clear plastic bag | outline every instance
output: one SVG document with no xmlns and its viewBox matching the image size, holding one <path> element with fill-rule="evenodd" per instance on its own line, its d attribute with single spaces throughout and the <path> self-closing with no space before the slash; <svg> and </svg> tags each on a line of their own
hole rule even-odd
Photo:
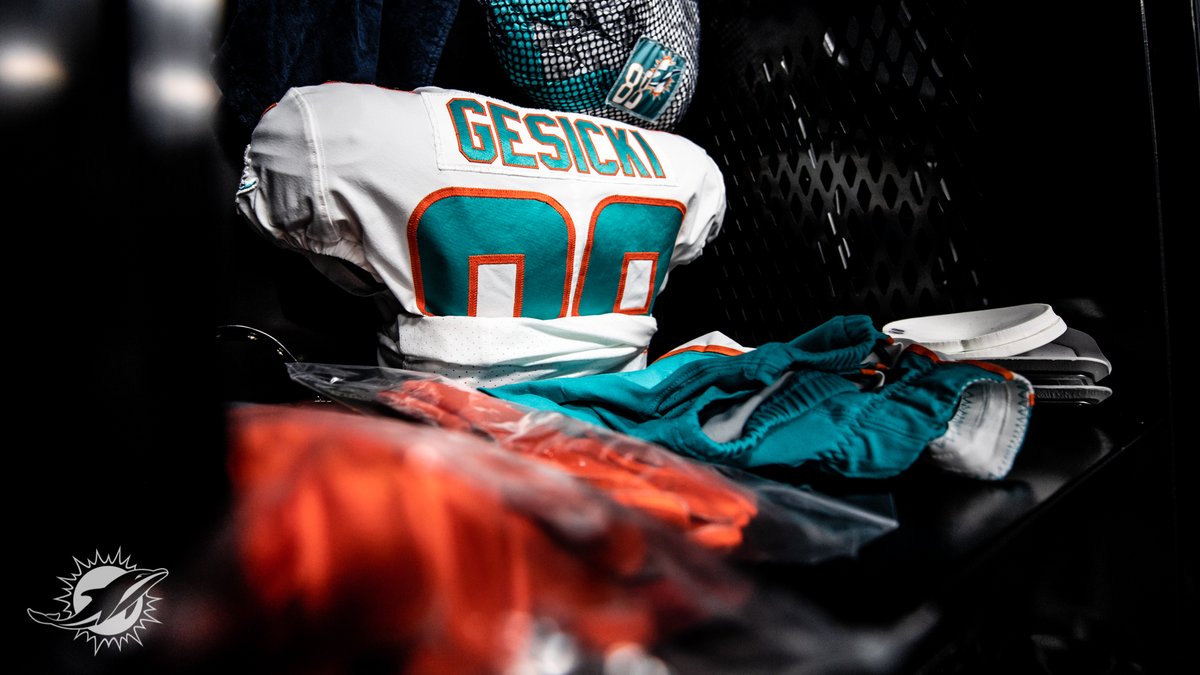
<svg viewBox="0 0 1200 675">
<path fill-rule="evenodd" d="M 625 507 L 586 480 L 474 434 L 323 404 L 241 404 L 227 410 L 228 466 L 233 498 L 228 526 L 201 557 L 207 574 L 186 582 L 173 602 L 182 630 L 169 631 L 160 669 L 237 666 L 297 675 L 373 672 L 418 675 L 438 673 L 580 675 L 809 673 L 872 672 L 909 646 L 905 631 L 885 633 L 848 628 L 817 606 L 776 586 L 763 585 L 723 553 L 697 541 L 653 511 Z M 751 486 L 746 493 L 758 499 L 767 492 Z"/>
<path fill-rule="evenodd" d="M 898 526 L 888 495 L 877 497 L 870 508 L 807 488 L 771 480 L 730 467 L 709 464 L 676 454 L 665 448 L 557 413 L 526 408 L 440 376 L 393 368 L 296 362 L 287 366 L 292 379 L 325 397 L 364 413 L 391 415 L 482 438 L 510 452 L 550 465 L 605 492 L 620 504 L 645 512 L 683 532 L 692 540 L 741 560 L 813 564 L 836 557 L 855 555 L 861 546 Z"/>
<path fill-rule="evenodd" d="M 344 663 L 374 652 L 396 659 L 399 673 L 502 673 L 539 656 L 553 637 L 570 650 L 558 656 L 574 669 L 620 645 L 651 645 L 670 634 L 714 616 L 737 617 L 751 587 L 714 553 L 706 554 L 670 528 L 634 510 L 622 508 L 588 485 L 473 437 L 392 418 L 365 416 L 340 408 L 313 409 L 256 403 L 229 411 L 229 470 L 236 503 L 231 550 L 249 593 L 247 607 L 282 634 L 289 651 Z"/>
</svg>

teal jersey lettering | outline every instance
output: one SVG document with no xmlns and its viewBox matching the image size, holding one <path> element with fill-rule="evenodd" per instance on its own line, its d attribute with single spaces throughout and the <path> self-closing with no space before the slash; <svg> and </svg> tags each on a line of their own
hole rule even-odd
<svg viewBox="0 0 1200 675">
<path fill-rule="evenodd" d="M 596 171 L 603 175 L 615 175 L 618 170 L 617 162 L 613 160 L 601 161 L 592 138 L 592 134 L 601 134 L 600 128 L 594 123 L 588 120 L 577 120 L 576 125 L 580 139 L 584 147 L 589 162 Z"/>
<path fill-rule="evenodd" d="M 519 112 L 511 108 L 490 102 L 489 107 L 501 153 L 501 160 L 505 165 L 530 168 L 536 168 L 539 164 L 534 156 L 516 152 L 513 148 L 513 143 L 521 141 L 521 135 L 509 128 L 506 120 L 513 120 L 520 124 L 521 120 Z"/>
<path fill-rule="evenodd" d="M 577 171 L 581 173 L 590 173 L 587 162 L 579 142 L 578 136 L 573 125 L 568 118 L 559 115 L 558 119 L 560 126 L 563 130 L 571 149 Z"/>
<path fill-rule="evenodd" d="M 564 140 L 543 130 L 543 126 L 557 126 L 556 121 L 549 116 L 540 114 L 533 114 L 525 116 L 525 123 L 532 138 L 543 145 L 553 146 L 556 152 L 552 155 L 548 153 L 539 153 L 538 157 L 546 167 L 555 170 L 568 170 L 571 166 L 570 153 Z"/>
<path fill-rule="evenodd" d="M 453 98 L 446 103 L 459 152 L 471 163 L 482 164 L 499 163 L 507 167 L 535 170 L 542 168 L 560 171 L 574 170 L 582 174 L 596 173 L 603 176 L 622 175 L 637 178 L 665 178 L 665 172 L 656 152 L 639 130 L 602 124 L 586 119 L 575 119 L 536 112 L 523 114 L 519 109 L 503 104 L 466 98 Z M 562 130 L 561 136 L 554 132 L 555 128 Z"/>
<path fill-rule="evenodd" d="M 485 114 L 484 105 L 478 101 L 469 99 L 452 99 L 446 105 L 451 117 L 458 140 L 459 150 L 471 162 L 490 163 L 497 158 L 496 144 L 490 126 L 480 122 L 470 123 L 466 118 L 466 111 Z"/>
<path fill-rule="evenodd" d="M 664 178 L 665 174 L 656 154 L 650 145 L 637 130 L 630 133 L 643 149 L 652 168 L 655 177 L 660 178 Z"/>
<path fill-rule="evenodd" d="M 627 138 L 626 130 L 605 126 L 604 130 L 615 150 L 623 173 L 630 176 L 634 175 L 634 170 L 643 177 L 649 177 L 649 172 L 629 144 Z"/>
</svg>

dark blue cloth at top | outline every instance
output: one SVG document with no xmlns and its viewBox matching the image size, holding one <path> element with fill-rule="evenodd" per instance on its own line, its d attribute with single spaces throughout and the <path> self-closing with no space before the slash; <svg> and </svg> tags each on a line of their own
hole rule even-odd
<svg viewBox="0 0 1200 675">
<path fill-rule="evenodd" d="M 227 10 L 224 34 L 213 58 L 212 73 L 221 93 L 224 145 L 240 153 L 263 111 L 285 94 L 289 88 L 331 81 L 360 82 L 407 90 L 431 83 L 444 46 L 458 10 L 460 0 L 231 0 Z"/>
</svg>

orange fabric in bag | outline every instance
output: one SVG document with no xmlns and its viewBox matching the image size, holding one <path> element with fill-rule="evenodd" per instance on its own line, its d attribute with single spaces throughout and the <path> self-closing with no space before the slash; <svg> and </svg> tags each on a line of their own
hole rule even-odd
<svg viewBox="0 0 1200 675">
<path fill-rule="evenodd" d="M 730 589 L 718 577 L 714 593 L 687 589 L 688 578 L 645 573 L 653 544 L 638 522 L 621 518 L 599 493 L 472 437 L 393 419 L 332 410 L 251 404 L 229 411 L 229 467 L 236 503 L 235 537 L 238 562 L 256 602 L 269 616 L 287 617 L 301 627 L 296 633 L 325 641 L 333 657 L 365 645 L 405 653 L 404 673 L 500 673 L 519 656 L 530 640 L 529 617 L 548 617 L 592 651 L 625 643 L 652 644 L 665 627 L 703 615 L 702 599 Z M 513 505 L 514 484 L 531 492 L 525 505 Z M 330 672 L 329 666 L 314 662 L 313 671 Z"/>
<path fill-rule="evenodd" d="M 412 380 L 379 394 L 379 400 L 398 412 L 444 428 L 471 432 L 493 440 L 506 449 L 556 467 L 604 491 L 622 504 L 644 511 L 686 533 L 692 539 L 714 550 L 730 551 L 742 542 L 744 528 L 757 513 L 753 494 L 737 484 L 658 447 L 605 430 L 586 430 L 576 421 L 541 412 L 531 414 L 509 403 L 478 391 L 435 380 Z M 549 419 L 562 419 L 558 427 Z"/>
</svg>

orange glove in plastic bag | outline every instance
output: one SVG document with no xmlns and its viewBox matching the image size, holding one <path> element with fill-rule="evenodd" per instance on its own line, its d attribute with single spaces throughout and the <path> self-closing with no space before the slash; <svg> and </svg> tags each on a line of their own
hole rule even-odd
<svg viewBox="0 0 1200 675">
<path fill-rule="evenodd" d="M 536 627 L 550 624 L 579 644 L 578 659 L 598 658 L 621 645 L 651 645 L 665 634 L 722 613 L 734 613 L 748 589 L 717 557 L 654 520 L 618 505 L 583 482 L 465 434 L 342 410 L 249 404 L 229 410 L 229 469 L 235 495 L 235 554 L 257 605 L 306 653 L 313 672 L 337 672 L 353 653 L 387 654 L 404 673 L 500 673 L 529 658 L 538 637 Z"/>
</svg>

